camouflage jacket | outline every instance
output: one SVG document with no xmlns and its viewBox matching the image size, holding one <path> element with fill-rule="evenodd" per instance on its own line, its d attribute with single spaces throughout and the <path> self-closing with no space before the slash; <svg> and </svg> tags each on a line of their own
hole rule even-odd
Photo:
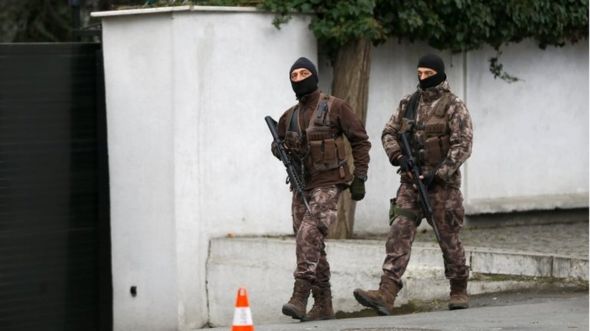
<svg viewBox="0 0 590 331">
<path fill-rule="evenodd" d="M 445 114 L 447 121 L 447 132 L 449 144 L 448 151 L 436 168 L 420 164 L 423 175 L 431 171 L 435 171 L 435 182 L 444 183 L 452 187 L 460 188 L 461 182 L 460 166 L 466 161 L 471 154 L 472 147 L 473 131 L 470 115 L 463 101 L 451 92 L 448 82 L 444 82 L 434 87 L 424 90 L 419 89 L 420 96 L 416 119 L 416 128 L 421 128 L 436 108 L 437 103 L 446 95 L 449 104 L 445 107 Z M 396 111 L 386 124 L 382 134 L 382 143 L 386 153 L 392 163 L 397 166 L 396 159 L 401 153 L 399 134 L 402 124 L 402 119 L 406 111 L 411 95 L 407 95 L 401 101 Z M 420 130 L 415 130 L 411 140 L 419 141 Z M 408 183 L 412 181 L 407 174 L 402 174 L 401 181 Z"/>
</svg>

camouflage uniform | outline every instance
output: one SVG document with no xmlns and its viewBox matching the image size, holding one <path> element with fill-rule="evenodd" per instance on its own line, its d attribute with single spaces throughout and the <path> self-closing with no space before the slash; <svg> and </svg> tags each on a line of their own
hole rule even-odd
<svg viewBox="0 0 590 331">
<path fill-rule="evenodd" d="M 319 171 L 313 167 L 311 160 L 313 153 L 307 150 L 303 153 L 303 177 L 305 185 L 305 194 L 310 206 L 313 215 L 309 215 L 299 194 L 294 191 L 292 202 L 293 227 L 296 238 L 297 267 L 294 273 L 295 279 L 305 279 L 315 283 L 329 282 L 330 276 L 330 270 L 326 257 L 324 239 L 327 235 L 328 227 L 336 221 L 336 205 L 341 191 L 346 188 L 352 177 L 366 177 L 368 169 L 370 144 L 363 124 L 353 112 L 349 104 L 338 98 L 334 98 L 327 115 L 329 119 L 329 125 L 335 137 L 345 136 L 351 144 L 354 168 L 352 175 L 346 161 L 340 162 L 338 168 Z M 285 140 L 285 144 L 296 157 L 300 147 L 308 144 L 308 137 L 302 134 L 302 142 L 295 142 L 289 138 L 289 134 L 292 130 L 305 132 L 314 120 L 315 111 L 323 95 L 320 91 L 316 91 L 300 99 L 298 105 L 300 112 L 296 119 L 299 124 L 297 130 L 290 128 L 290 115 L 293 111 L 293 107 L 283 113 L 278 123 L 277 128 L 279 136 Z M 344 153 L 337 152 L 338 157 L 342 157 Z"/>
<path fill-rule="evenodd" d="M 283 113 L 277 124 L 277 133 L 302 178 L 303 184 L 303 194 L 294 190 L 292 202 L 293 229 L 296 236 L 296 250 L 297 264 L 294 276 L 293 294 L 287 303 L 282 306 L 282 313 L 297 320 L 318 320 L 334 318 L 330 279 L 330 268 L 326 256 L 324 240 L 331 224 L 335 222 L 337 215 L 336 205 L 341 191 L 346 188 L 350 189 L 351 199 L 358 201 L 364 197 L 369 159 L 370 143 L 363 124 L 354 113 L 350 105 L 342 99 L 322 94 L 317 86 L 318 80 L 316 67 L 308 58 L 300 57 L 292 66 L 289 72 L 292 87 L 298 99 L 298 103 Z M 354 168 L 351 173 L 346 154 L 345 137 L 350 144 Z M 311 292 L 314 299 L 314 306 L 307 313 L 307 302 Z M 276 156 L 277 144 L 270 148 Z M 306 207 L 303 198 L 309 202 L 309 212 Z"/>
<path fill-rule="evenodd" d="M 464 250 L 458 235 L 463 225 L 464 213 L 462 193 L 460 192 L 461 176 L 459 168 L 471 153 L 473 132 L 469 113 L 463 101 L 451 93 L 448 82 L 444 81 L 436 87 L 419 91 L 421 95 L 417 110 L 416 123 L 412 138 L 414 155 L 420 155 L 419 148 L 424 149 L 424 124 L 432 118 L 438 104 L 445 102 L 444 116 L 448 130 L 445 134 L 448 138 L 448 151 L 436 165 L 421 162 L 421 174 L 434 173 L 434 181 L 428 192 L 433 210 L 433 220 L 437 225 L 441 239 L 440 245 L 444 255 L 445 275 L 448 279 L 466 279 L 470 273 L 466 264 Z M 386 256 L 383 266 L 384 275 L 391 279 L 401 287 L 401 278 L 408 264 L 412 245 L 421 217 L 411 217 L 411 215 L 420 213 L 417 188 L 415 189 L 408 174 L 402 173 L 400 186 L 393 203 L 400 212 L 393 216 L 392 223 L 386 244 Z M 398 136 L 401 131 L 405 131 L 403 118 L 411 96 L 403 98 L 397 110 L 386 125 L 382 135 L 382 142 L 389 159 L 394 161 L 401 152 Z"/>
<path fill-rule="evenodd" d="M 336 221 L 337 215 L 337 204 L 339 196 L 342 190 L 342 186 L 332 185 L 331 186 L 321 187 L 306 191 L 305 194 L 311 208 L 312 214 L 306 213 L 306 207 L 298 193 L 294 193 L 292 203 L 293 229 L 296 236 L 296 248 L 297 266 L 293 277 L 306 279 L 312 282 L 323 283 L 329 282 L 330 278 L 330 267 L 326 257 L 324 238 L 327 237 L 329 226 Z"/>
</svg>

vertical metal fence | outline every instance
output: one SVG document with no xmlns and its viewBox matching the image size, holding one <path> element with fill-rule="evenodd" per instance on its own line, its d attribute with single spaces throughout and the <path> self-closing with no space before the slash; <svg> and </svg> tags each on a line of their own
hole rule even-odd
<svg viewBox="0 0 590 331">
<path fill-rule="evenodd" d="M 104 89 L 100 44 L 92 43 L 46 44 L 0 44 L 0 330 L 112 330 L 112 307 L 108 197 L 108 183 Z"/>
</svg>

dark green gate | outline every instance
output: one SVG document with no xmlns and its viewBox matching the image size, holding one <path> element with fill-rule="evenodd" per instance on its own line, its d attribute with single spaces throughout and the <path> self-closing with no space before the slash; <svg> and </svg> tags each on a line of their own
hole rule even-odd
<svg viewBox="0 0 590 331">
<path fill-rule="evenodd" d="M 0 330 L 112 330 L 112 292 L 111 280 L 105 109 L 103 76 L 100 44 L 0 44 Z"/>
</svg>

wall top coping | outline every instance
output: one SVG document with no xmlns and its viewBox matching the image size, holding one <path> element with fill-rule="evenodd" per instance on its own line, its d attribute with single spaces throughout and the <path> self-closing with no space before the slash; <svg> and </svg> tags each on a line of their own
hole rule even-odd
<svg viewBox="0 0 590 331">
<path fill-rule="evenodd" d="M 135 15 L 158 14 L 180 12 L 256 12 L 261 11 L 254 7 L 240 7 L 218 6 L 205 6 L 187 5 L 185 6 L 159 7 L 155 8 L 142 8 L 119 10 L 92 12 L 90 16 L 101 18 Z"/>
</svg>

